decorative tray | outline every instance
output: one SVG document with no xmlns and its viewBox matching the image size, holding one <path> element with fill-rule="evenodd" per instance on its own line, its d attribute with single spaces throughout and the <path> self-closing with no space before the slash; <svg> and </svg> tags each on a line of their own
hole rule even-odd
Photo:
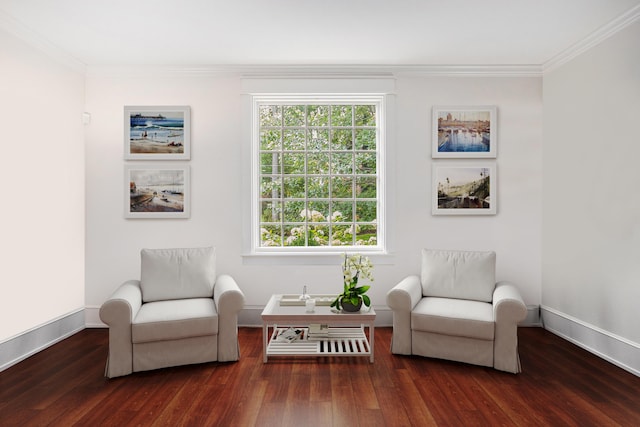
<svg viewBox="0 0 640 427">
<path fill-rule="evenodd" d="M 280 306 L 305 306 L 305 299 L 301 299 L 301 294 L 283 294 L 279 302 Z M 314 299 L 316 306 L 330 306 L 335 299 L 337 295 L 317 294 L 308 294 L 309 298 Z"/>
</svg>

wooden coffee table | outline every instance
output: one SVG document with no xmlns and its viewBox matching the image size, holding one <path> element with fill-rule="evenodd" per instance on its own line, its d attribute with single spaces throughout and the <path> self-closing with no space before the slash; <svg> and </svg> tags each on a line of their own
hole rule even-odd
<svg viewBox="0 0 640 427">
<path fill-rule="evenodd" d="M 277 356 L 368 356 L 372 364 L 374 360 L 374 323 L 376 314 L 373 308 L 366 308 L 357 313 L 345 313 L 337 312 L 328 305 L 329 296 L 316 296 L 322 305 L 316 305 L 314 312 L 308 312 L 303 301 L 298 305 L 291 303 L 292 298 L 285 296 L 285 303 L 281 305 L 283 295 L 277 294 L 272 296 L 262 312 L 263 328 L 263 362 L 267 363 L 268 357 Z M 328 325 L 328 332 L 326 337 L 313 338 L 308 336 L 308 328 L 310 324 Z M 282 332 L 291 327 L 300 331 L 300 338 L 290 342 L 284 342 L 276 339 Z M 368 327 L 368 338 L 364 329 Z"/>
</svg>

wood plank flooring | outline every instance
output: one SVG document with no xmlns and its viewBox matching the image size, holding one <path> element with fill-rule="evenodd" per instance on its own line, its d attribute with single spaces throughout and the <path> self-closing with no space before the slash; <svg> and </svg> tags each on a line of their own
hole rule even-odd
<svg viewBox="0 0 640 427">
<path fill-rule="evenodd" d="M 519 332 L 523 374 L 513 375 L 486 368 L 418 357 L 392 356 L 389 351 L 392 328 L 375 328 L 375 364 L 370 364 L 367 358 L 271 359 L 267 365 L 262 363 L 262 330 L 258 328 L 240 328 L 241 361 L 234 363 L 212 363 L 145 372 L 110 380 L 103 377 L 108 342 L 106 329 L 87 329 L 0 373 L 0 426 L 292 426 L 612 426 L 640 426 L 640 378 L 633 375 L 539 328 L 521 328 Z"/>
</svg>

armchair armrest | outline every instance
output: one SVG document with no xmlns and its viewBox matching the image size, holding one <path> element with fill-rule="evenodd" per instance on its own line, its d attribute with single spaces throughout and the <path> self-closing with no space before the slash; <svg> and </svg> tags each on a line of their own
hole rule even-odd
<svg viewBox="0 0 640 427">
<path fill-rule="evenodd" d="M 496 323 L 504 321 L 513 322 L 517 323 L 523 320 L 526 316 L 526 307 L 518 290 L 515 285 L 509 282 L 503 281 L 497 283 L 493 295 L 493 300 L 494 316 Z"/>
<path fill-rule="evenodd" d="M 131 329 L 132 320 L 136 315 L 142 304 L 142 294 L 139 280 L 131 280 L 122 284 L 101 307 L 99 313 L 101 320 L 109 326 L 109 354 L 105 374 L 108 378 L 130 374 L 133 369 L 132 361 L 133 357 Z"/>
<path fill-rule="evenodd" d="M 412 351 L 411 328 L 411 311 L 422 298 L 422 288 L 419 275 L 411 275 L 402 280 L 387 293 L 386 300 L 387 304 L 393 312 L 393 331 L 391 347 L 391 352 L 395 354 L 401 354 L 410 355 Z"/>
<path fill-rule="evenodd" d="M 518 374 L 521 370 L 520 362 L 518 352 L 518 341 L 517 334 L 518 322 L 522 321 L 526 316 L 526 307 L 517 288 L 511 283 L 505 281 L 497 283 L 493 296 L 493 305 L 495 324 L 494 349 L 494 368 L 500 370 Z"/>
<path fill-rule="evenodd" d="M 415 275 L 412 275 L 405 278 L 395 286 L 388 292 L 386 297 L 387 305 L 394 311 L 411 311 L 420 300 L 422 297 L 422 288 L 419 276 Z"/>
<path fill-rule="evenodd" d="M 220 275 L 217 278 L 214 288 L 214 300 L 218 314 L 218 361 L 235 361 L 239 359 L 238 329 L 237 322 L 238 314 L 244 306 L 244 295 L 234 279 L 228 275 Z"/>
</svg>

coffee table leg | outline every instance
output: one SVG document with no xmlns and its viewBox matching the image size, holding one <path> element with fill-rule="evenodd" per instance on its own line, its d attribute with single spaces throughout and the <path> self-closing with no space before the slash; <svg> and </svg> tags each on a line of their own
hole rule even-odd
<svg viewBox="0 0 640 427">
<path fill-rule="evenodd" d="M 264 323 L 263 321 L 263 363 L 267 363 L 267 355 L 268 335 L 268 326 L 265 321 Z"/>
<path fill-rule="evenodd" d="M 369 324 L 370 344 L 370 363 L 374 363 L 374 334 L 375 326 L 373 322 Z"/>
</svg>

